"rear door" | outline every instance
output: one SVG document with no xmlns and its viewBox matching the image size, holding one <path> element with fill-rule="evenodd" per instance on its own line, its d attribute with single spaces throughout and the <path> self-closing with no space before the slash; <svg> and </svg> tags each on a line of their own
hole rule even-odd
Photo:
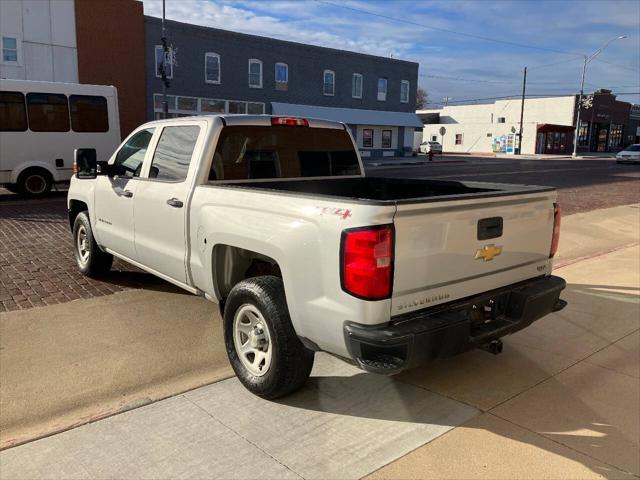
<svg viewBox="0 0 640 480">
<path fill-rule="evenodd" d="M 472 199 L 455 201 L 399 204 L 394 221 L 396 232 L 394 283 L 392 303 L 392 316 L 480 293 L 541 275 L 550 273 L 549 255 L 553 229 L 555 191 L 482 199 Z"/>
<path fill-rule="evenodd" d="M 164 126 L 160 132 L 156 147 L 150 160 L 150 166 L 146 170 L 137 189 L 134 203 L 135 219 L 135 241 L 137 257 L 142 264 L 181 283 L 187 283 L 186 262 L 187 201 L 191 187 L 189 179 L 194 176 L 196 167 L 193 160 L 198 140 L 205 128 L 202 122 L 183 123 Z"/>
</svg>

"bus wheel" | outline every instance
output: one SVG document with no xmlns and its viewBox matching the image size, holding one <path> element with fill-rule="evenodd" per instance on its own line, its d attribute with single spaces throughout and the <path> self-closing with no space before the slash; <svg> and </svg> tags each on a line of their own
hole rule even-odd
<svg viewBox="0 0 640 480">
<path fill-rule="evenodd" d="M 52 187 L 53 180 L 50 173 L 46 170 L 41 168 L 28 168 L 18 176 L 17 189 L 19 194 L 29 197 L 35 197 L 43 195 L 50 191 Z"/>
</svg>

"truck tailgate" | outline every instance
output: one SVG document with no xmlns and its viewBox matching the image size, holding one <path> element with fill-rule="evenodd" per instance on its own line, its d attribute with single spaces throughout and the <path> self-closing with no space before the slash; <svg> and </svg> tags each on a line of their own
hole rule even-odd
<svg viewBox="0 0 640 480">
<path fill-rule="evenodd" d="M 395 257 L 392 305 L 392 316 L 447 302 L 550 273 L 551 265 L 549 254 L 553 231 L 555 190 L 488 198 L 473 198 L 450 201 L 411 203 L 399 203 L 394 219 L 395 233 Z"/>
</svg>

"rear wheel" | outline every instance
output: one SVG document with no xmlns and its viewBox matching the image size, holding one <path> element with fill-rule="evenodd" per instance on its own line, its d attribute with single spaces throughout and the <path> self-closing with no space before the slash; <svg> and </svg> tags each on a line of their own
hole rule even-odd
<svg viewBox="0 0 640 480">
<path fill-rule="evenodd" d="M 113 260 L 113 256 L 100 250 L 93 236 L 88 214 L 85 210 L 76 216 L 73 229 L 74 249 L 77 264 L 79 269 L 84 275 L 91 276 L 96 276 L 105 273 L 110 270 Z"/>
<path fill-rule="evenodd" d="M 19 193 L 25 196 L 32 197 L 36 197 L 45 194 L 51 190 L 53 182 L 51 175 L 48 171 L 42 168 L 29 168 L 20 174 L 17 181 L 16 187 Z"/>
<path fill-rule="evenodd" d="M 311 371 L 314 360 L 314 352 L 306 348 L 297 337 L 289 316 L 282 280 L 274 276 L 262 276 L 248 279 L 237 284 L 230 293 L 224 308 L 224 333 L 226 348 L 231 365 L 242 384 L 252 393 L 266 399 L 273 399 L 289 394 L 303 386 Z"/>
</svg>

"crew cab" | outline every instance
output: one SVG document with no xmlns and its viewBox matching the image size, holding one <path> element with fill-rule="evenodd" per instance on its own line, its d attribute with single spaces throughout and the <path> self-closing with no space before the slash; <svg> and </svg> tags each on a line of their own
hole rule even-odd
<svg viewBox="0 0 640 480">
<path fill-rule="evenodd" d="M 322 120 L 258 115 L 218 115 L 154 121 L 138 127 L 106 162 L 98 162 L 92 149 L 76 150 L 76 171 L 68 192 L 68 209 L 78 267 L 85 275 L 106 275 L 114 256 L 218 304 L 223 318 L 226 349 L 235 372 L 247 389 L 264 398 L 274 399 L 300 388 L 309 376 L 316 351 L 329 352 L 371 372 L 392 374 L 430 360 L 478 347 L 498 353 L 501 338 L 566 305 L 559 297 L 566 283 L 550 273 L 559 238 L 560 213 L 554 188 L 473 182 L 367 177 L 349 129 L 344 124 Z"/>
</svg>

